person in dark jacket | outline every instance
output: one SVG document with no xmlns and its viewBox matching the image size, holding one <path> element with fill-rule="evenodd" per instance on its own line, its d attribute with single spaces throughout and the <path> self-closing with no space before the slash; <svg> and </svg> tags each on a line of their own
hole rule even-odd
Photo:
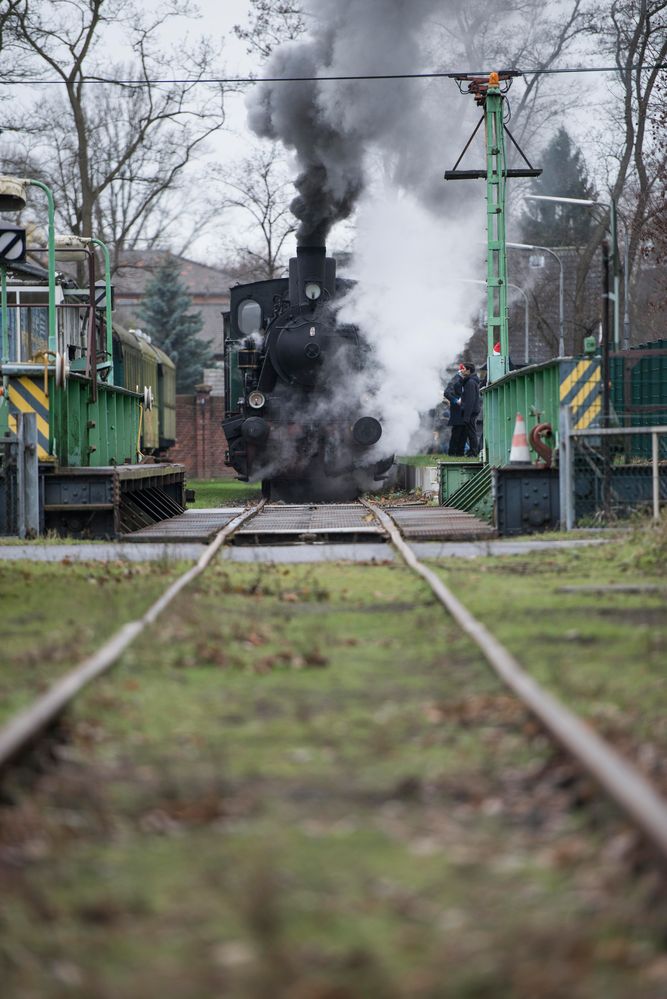
<svg viewBox="0 0 667 999">
<path fill-rule="evenodd" d="M 461 395 L 461 409 L 463 420 L 463 453 L 467 441 L 469 448 L 468 457 L 477 457 L 479 452 L 479 443 L 476 426 L 481 410 L 480 382 L 473 363 L 465 362 L 462 373 L 463 381 Z"/>
<path fill-rule="evenodd" d="M 460 365 L 459 370 L 446 387 L 444 391 L 444 397 L 449 403 L 449 419 L 448 424 L 451 430 L 448 452 L 448 456 L 463 456 L 466 438 L 461 400 L 463 385 L 463 365 Z"/>
</svg>

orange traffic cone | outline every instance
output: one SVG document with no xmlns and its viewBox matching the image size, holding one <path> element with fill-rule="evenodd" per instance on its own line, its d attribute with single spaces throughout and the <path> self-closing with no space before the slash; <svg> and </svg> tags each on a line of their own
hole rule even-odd
<svg viewBox="0 0 667 999">
<path fill-rule="evenodd" d="M 530 454 L 528 444 L 524 419 L 521 413 L 517 412 L 510 453 L 510 463 L 530 463 Z"/>
</svg>

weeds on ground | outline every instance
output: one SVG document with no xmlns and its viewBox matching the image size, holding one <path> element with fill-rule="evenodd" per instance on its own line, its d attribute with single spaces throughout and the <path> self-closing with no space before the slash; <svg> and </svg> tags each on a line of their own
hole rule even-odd
<svg viewBox="0 0 667 999">
<path fill-rule="evenodd" d="M 367 499 L 377 505 L 382 506 L 419 505 L 437 505 L 437 497 L 424 493 L 421 489 L 409 490 L 400 489 L 396 488 L 378 493 L 367 494 Z"/>
<path fill-rule="evenodd" d="M 629 570 L 640 570 L 660 575 L 667 575 L 667 515 L 663 512 L 660 521 L 656 522 L 643 518 L 634 526 L 627 549 L 627 553 L 622 560 L 623 567 Z"/>
<path fill-rule="evenodd" d="M 79 536 L 75 537 L 66 535 L 62 535 L 53 529 L 49 529 L 43 534 L 36 537 L 32 537 L 20 538 L 15 535 L 4 535 L 0 536 L 0 546 L 27 546 L 38 547 L 93 544 L 100 544 L 104 543 L 104 539 L 89 538 Z"/>
<path fill-rule="evenodd" d="M 242 506 L 248 501 L 254 501 L 260 498 L 261 492 L 261 487 L 259 483 L 242 482 L 231 478 L 204 480 L 188 480 L 188 487 L 194 489 L 196 497 L 194 502 L 188 503 L 188 509 L 209 508 L 232 506 Z"/>
</svg>

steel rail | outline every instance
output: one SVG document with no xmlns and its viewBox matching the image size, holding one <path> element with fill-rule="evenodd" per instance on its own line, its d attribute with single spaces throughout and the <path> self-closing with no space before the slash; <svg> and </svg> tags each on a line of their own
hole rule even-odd
<svg viewBox="0 0 667 999">
<path fill-rule="evenodd" d="M 420 562 L 402 537 L 394 521 L 387 513 L 368 501 L 361 500 L 387 530 L 393 544 L 407 565 L 428 583 L 436 597 L 466 633 L 475 641 L 489 664 L 540 721 L 548 732 L 579 762 L 632 821 L 655 845 L 663 858 L 667 858 L 667 802 L 633 764 L 629 762 L 587 724 L 529 676 L 514 657 L 467 609 L 452 593 L 434 572 Z"/>
<path fill-rule="evenodd" d="M 79 692 L 99 676 L 109 670 L 127 648 L 148 625 L 152 624 L 179 593 L 207 568 L 213 558 L 224 543 L 239 527 L 262 509 L 266 502 L 263 498 L 257 506 L 243 512 L 223 527 L 201 555 L 196 564 L 171 584 L 140 618 L 124 625 L 94 653 L 85 659 L 59 680 L 29 706 L 9 720 L 0 730 L 0 769 L 7 765 L 39 735 L 49 724 L 53 722 Z"/>
</svg>

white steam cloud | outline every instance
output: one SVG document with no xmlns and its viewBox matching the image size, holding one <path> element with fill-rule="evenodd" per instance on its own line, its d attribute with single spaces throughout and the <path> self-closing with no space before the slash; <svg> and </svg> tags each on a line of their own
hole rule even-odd
<svg viewBox="0 0 667 999">
<path fill-rule="evenodd" d="M 374 348 L 374 362 L 382 371 L 373 375 L 379 387 L 376 403 L 383 426 L 382 450 L 403 454 L 425 442 L 418 440 L 422 415 L 440 403 L 446 366 L 463 348 L 471 333 L 469 315 L 479 302 L 479 289 L 459 280 L 479 271 L 480 247 L 470 240 L 469 225 L 483 226 L 483 198 L 475 221 L 445 222 L 407 194 L 387 189 L 364 198 L 359 210 L 355 251 L 351 272 L 358 281 L 344 301 L 338 314 L 341 321 L 357 325 Z"/>
</svg>

